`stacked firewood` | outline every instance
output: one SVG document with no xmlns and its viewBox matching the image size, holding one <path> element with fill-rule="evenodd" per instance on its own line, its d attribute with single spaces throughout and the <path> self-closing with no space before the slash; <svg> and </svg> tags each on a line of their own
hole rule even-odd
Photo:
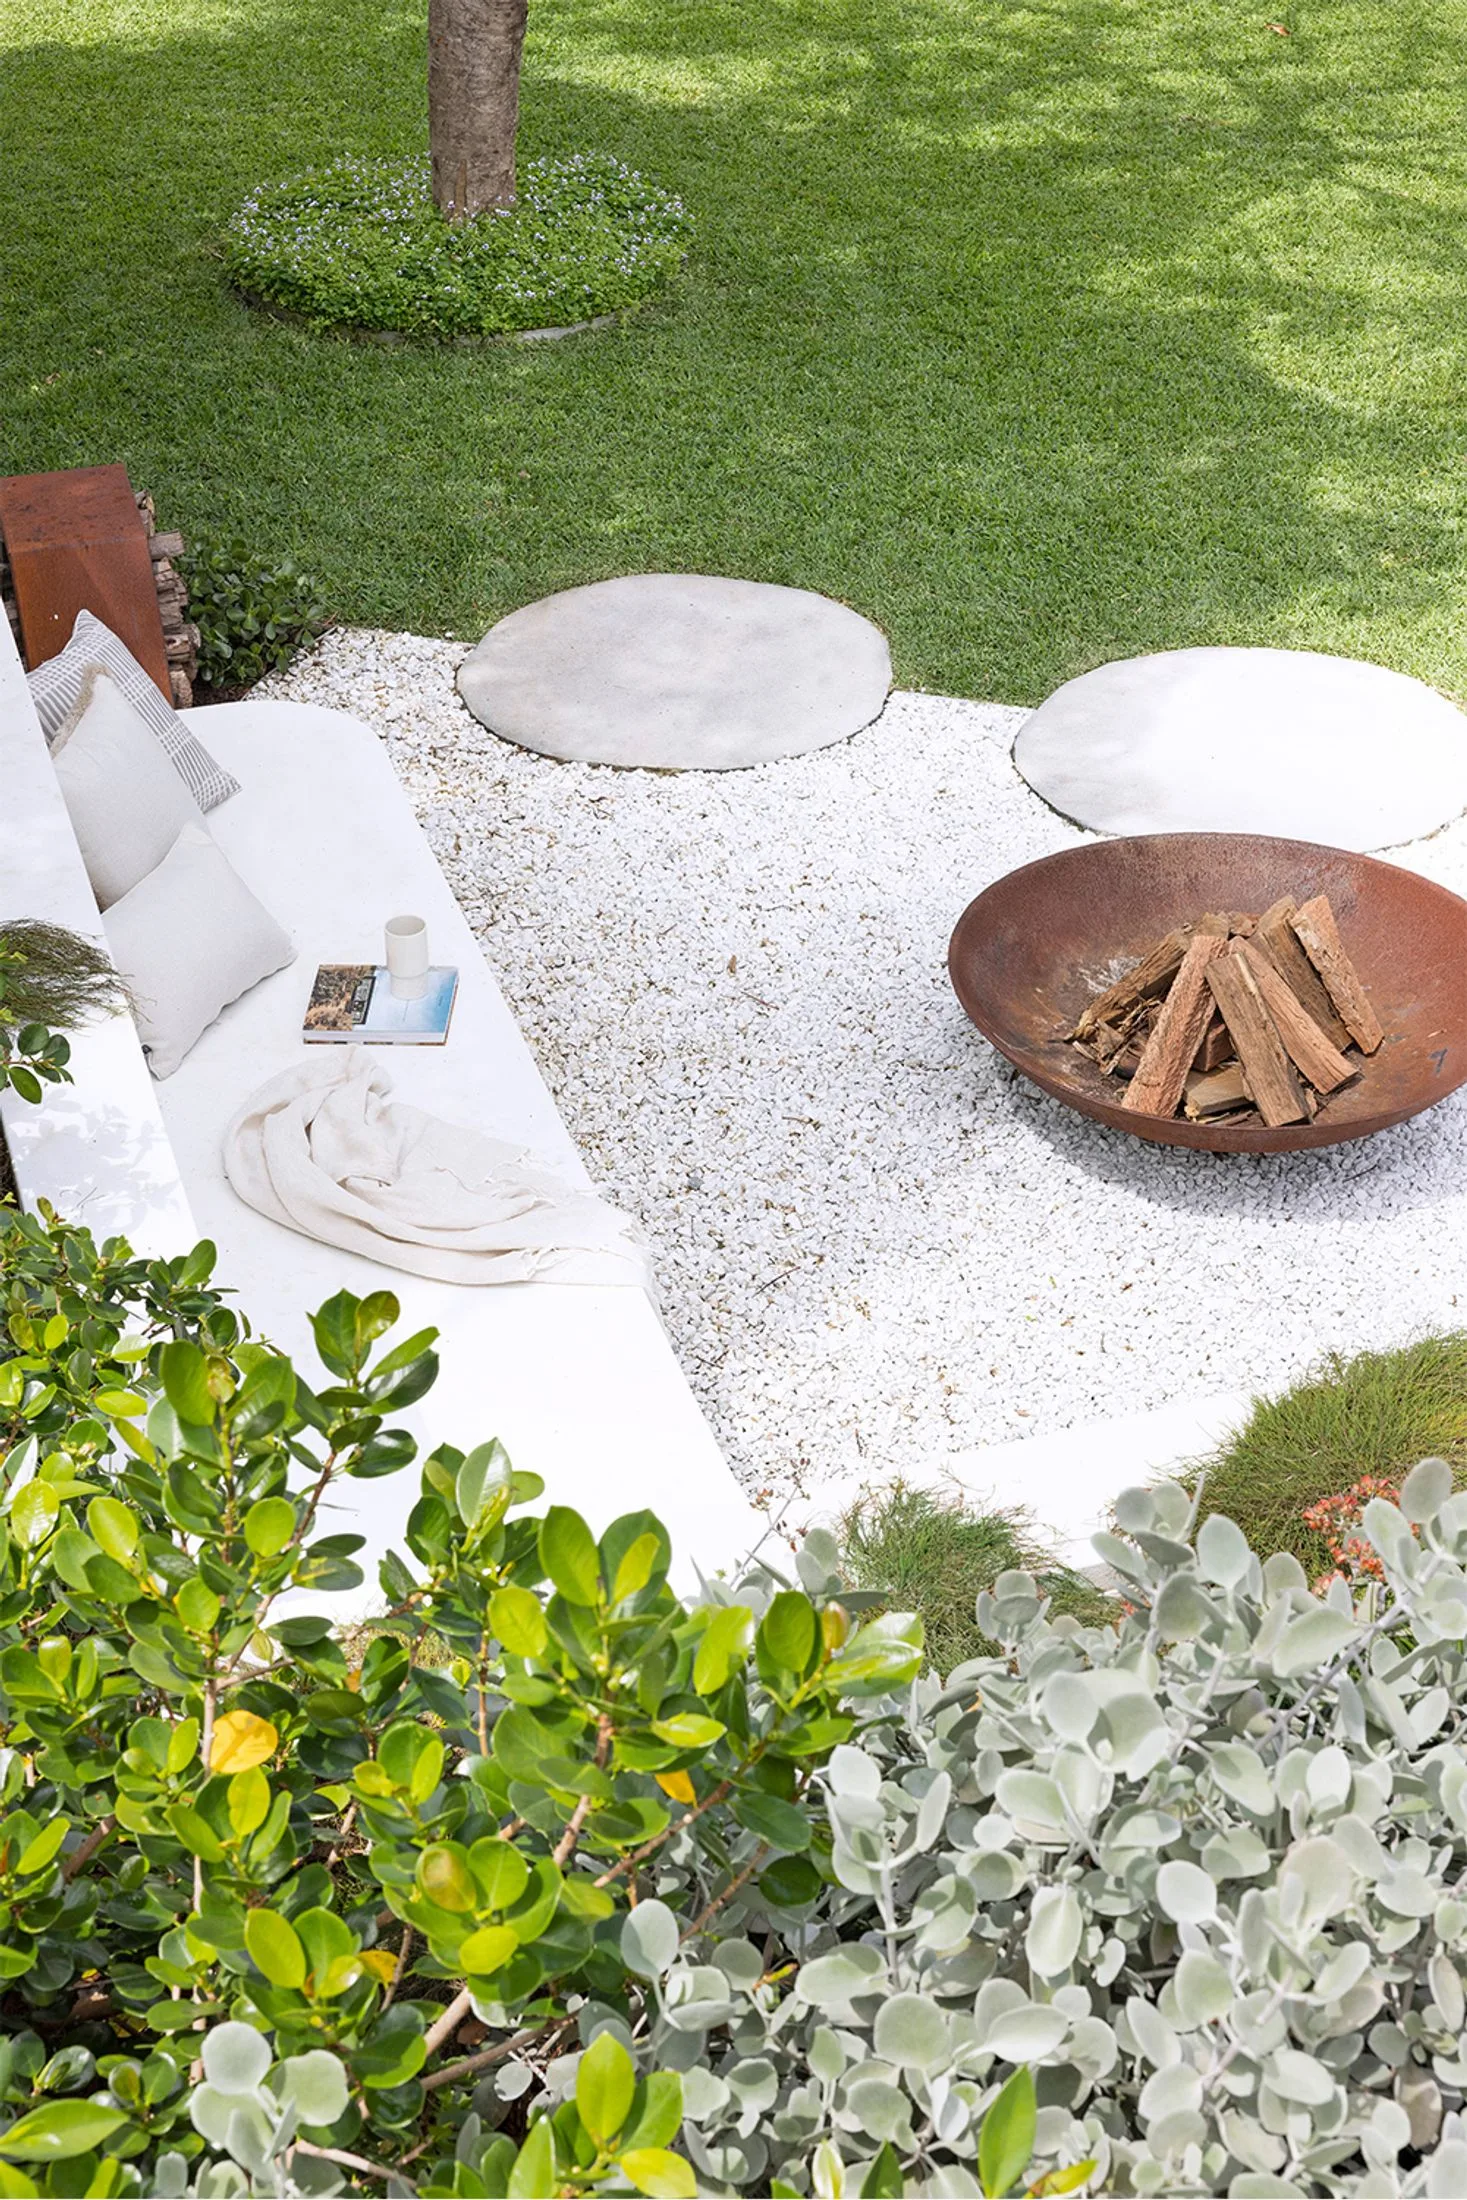
<svg viewBox="0 0 1467 2200">
<path fill-rule="evenodd" d="M 1301 904 L 1285 896 L 1260 916 L 1213 912 L 1167 934 L 1130 970 L 1085 1008 L 1069 1037 L 1109 1075 L 1129 1081 L 1121 1106 L 1135 1112 L 1219 1123 L 1254 1118 L 1273 1128 L 1311 1120 L 1329 1097 L 1360 1075 L 1364 1058 L 1378 1049 L 1384 1034 L 1344 946 L 1327 896 L 1319 895 Z"/>
<path fill-rule="evenodd" d="M 158 532 L 153 499 L 147 492 L 135 492 L 139 511 L 148 537 L 154 583 L 158 600 L 174 706 L 187 709 L 193 701 L 192 684 L 197 674 L 199 638 L 197 627 L 189 622 L 187 588 L 173 561 L 184 553 L 184 537 L 178 532 Z"/>
</svg>

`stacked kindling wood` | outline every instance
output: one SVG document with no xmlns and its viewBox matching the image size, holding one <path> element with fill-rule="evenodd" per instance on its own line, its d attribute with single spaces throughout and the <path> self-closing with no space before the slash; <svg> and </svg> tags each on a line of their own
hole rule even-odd
<svg viewBox="0 0 1467 2200">
<path fill-rule="evenodd" d="M 1310 1121 L 1331 1095 L 1353 1081 L 1384 1035 L 1340 936 L 1328 898 L 1320 894 L 1301 904 L 1286 896 L 1260 916 L 1213 912 L 1171 932 L 1085 1009 L 1069 1037 L 1109 1075 L 1129 1081 L 1121 1106 L 1140 1113 L 1219 1123 L 1261 1118 L 1270 1128 Z"/>
<path fill-rule="evenodd" d="M 163 629 L 173 702 L 176 708 L 188 708 L 192 702 L 192 683 L 197 674 L 199 637 L 198 628 L 189 621 L 186 585 L 173 562 L 185 549 L 181 533 L 157 531 L 153 498 L 146 492 L 134 492 L 149 542 L 153 575 Z"/>
</svg>

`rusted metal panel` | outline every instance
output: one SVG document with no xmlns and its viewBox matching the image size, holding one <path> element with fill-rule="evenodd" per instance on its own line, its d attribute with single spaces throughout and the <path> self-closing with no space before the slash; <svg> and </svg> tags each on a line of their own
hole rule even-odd
<svg viewBox="0 0 1467 2200">
<path fill-rule="evenodd" d="M 0 479 L 0 529 L 10 564 L 27 664 L 32 669 L 59 653 L 69 639 L 78 610 L 88 609 L 122 639 L 170 702 L 173 697 L 147 533 L 123 464 Z"/>
<path fill-rule="evenodd" d="M 1116 838 L 1070 850 L 1014 870 L 977 897 L 959 919 L 949 950 L 949 970 L 959 1001 L 983 1035 L 1027 1077 L 1078 1112 L 1152 1141 L 1222 1152 L 1278 1152 L 1326 1145 L 1375 1133 L 1428 1108 L 1467 1081 L 1467 902 L 1424 877 L 1377 859 L 1307 842 L 1261 836 L 1201 833 Z M 1347 948 L 1387 1036 L 1352 1085 L 1332 1095 L 1313 1122 L 1271 1129 L 1259 1123 L 1216 1125 L 1126 1111 L 1113 1081 L 1066 1039 L 1082 1007 L 1124 961 L 1135 961 L 1164 934 L 1212 909 L 1264 910 L 1285 894 L 1301 900 L 1327 894 Z"/>
</svg>

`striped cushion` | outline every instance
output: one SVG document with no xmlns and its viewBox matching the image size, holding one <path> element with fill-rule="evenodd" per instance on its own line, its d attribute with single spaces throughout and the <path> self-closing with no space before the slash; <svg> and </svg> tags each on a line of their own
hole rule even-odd
<svg viewBox="0 0 1467 2200">
<path fill-rule="evenodd" d="M 28 674 L 28 685 L 48 744 L 52 743 L 79 699 L 87 672 L 95 666 L 105 670 L 158 740 L 201 810 L 213 809 L 239 791 L 239 783 L 208 754 L 121 640 L 88 610 L 78 612 L 70 640 L 59 654 Z"/>
</svg>

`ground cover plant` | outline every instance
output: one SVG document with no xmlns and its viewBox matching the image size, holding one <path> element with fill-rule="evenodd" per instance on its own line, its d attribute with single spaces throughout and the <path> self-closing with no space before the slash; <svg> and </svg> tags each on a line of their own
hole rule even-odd
<svg viewBox="0 0 1467 2200">
<path fill-rule="evenodd" d="M 338 1294 L 313 1319 L 322 1380 L 253 1337 L 211 1282 L 212 1247 L 149 1263 L 52 1219 L 1 1214 L 0 1473 L 0 2193 L 110 2196 L 384 2191 L 390 2195 L 1007 2194 L 1454 2195 L 1466 2183 L 1467 1769 L 1460 1746 L 1467 1664 L 1467 1504 L 1444 1461 L 1425 1461 L 1360 1521 L 1376 1563 L 1314 1595 L 1292 1556 L 1262 1558 L 1175 1485 L 1125 1493 L 1101 1554 L 1127 1584 L 1127 1611 L 1103 1627 L 1053 1612 L 1029 1571 L 1001 1573 L 975 1615 L 994 1651 L 941 1676 L 923 1666 L 916 1621 L 862 1609 L 819 1534 L 797 1554 L 797 1583 L 758 1567 L 683 1602 L 669 1590 L 667 1536 L 646 1513 L 617 1521 L 599 1541 L 488 1442 L 419 1460 L 394 1419 L 434 1381 L 432 1332 L 393 1342 L 394 1299 Z M 328 1494 L 415 1463 L 421 1483 L 402 1551 L 382 1563 L 383 1615 L 347 1648 L 286 1592 L 350 1586 L 358 1538 L 320 1532 Z"/>
<path fill-rule="evenodd" d="M 1420 1339 L 1407 1347 L 1328 1359 L 1314 1374 L 1274 1399 L 1257 1401 L 1245 1422 L 1190 1479 L 1203 1478 L 1203 1512 L 1218 1511 L 1239 1522 L 1257 1549 L 1292 1551 L 1312 1580 L 1335 1562 L 1324 1521 L 1304 1518 L 1313 1508 L 1348 1491 L 1366 1476 L 1397 1485 L 1414 1462 L 1429 1454 L 1446 1458 L 1459 1473 L 1467 1473 L 1467 1332 Z"/>
<path fill-rule="evenodd" d="M 343 327 L 435 337 L 494 336 L 514 331 L 570 326 L 642 303 L 666 285 L 687 249 L 690 227 L 682 202 L 610 157 L 572 156 L 527 164 L 515 205 L 451 222 L 433 205 L 427 160 L 398 163 L 343 160 L 298 179 L 259 188 L 232 217 L 225 230 L 224 264 L 245 295 L 298 314 L 315 327 Z"/>
<path fill-rule="evenodd" d="M 989 0 L 789 0 L 761 9 L 610 0 L 533 0 L 525 60 L 520 151 L 526 161 L 596 148 L 661 181 L 688 204 L 699 242 L 669 301 L 596 338 L 479 353 L 347 347 L 255 316 L 229 293 L 217 245 L 230 214 L 255 187 L 334 158 L 416 159 L 425 146 L 424 11 L 349 0 L 14 0 L 6 11 L 7 155 L 0 181 L 7 334 L 0 374 L 0 466 L 12 470 L 123 458 L 185 530 L 216 526 L 295 555 L 343 619 L 477 638 L 492 617 L 547 591 L 629 570 L 703 569 L 816 587 L 849 601 L 891 631 L 899 680 L 960 694 L 1032 701 L 1072 671 L 1120 654 L 1198 640 L 1295 644 L 1366 655 L 1463 689 L 1464 329 L 1450 239 L 1467 209 L 1460 94 L 1467 26 L 1447 0 L 1404 11 L 1344 0 L 1274 14 L 1190 0 L 1077 0 L 1020 10 Z"/>
<path fill-rule="evenodd" d="M 993 1507 L 981 1510 L 952 1497 L 899 1482 L 866 1491 L 842 1516 L 837 1529 L 843 1572 L 857 1586 L 882 1593 L 898 1608 L 915 1610 L 923 1619 L 926 1651 L 940 1673 L 994 1649 L 976 1621 L 977 1601 L 1004 1574 L 1020 1568 L 1033 1574 L 1054 1613 L 1069 1613 L 1086 1624 L 1099 1625 L 1116 1616 L 1114 1601 L 1082 1574 L 1062 1564 L 1044 1546 L 1021 1511 Z"/>
</svg>

